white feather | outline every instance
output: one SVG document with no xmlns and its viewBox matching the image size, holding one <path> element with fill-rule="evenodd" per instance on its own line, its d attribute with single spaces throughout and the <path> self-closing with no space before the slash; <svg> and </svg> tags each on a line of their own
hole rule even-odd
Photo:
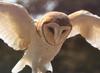
<svg viewBox="0 0 100 73">
<path fill-rule="evenodd" d="M 16 50 L 20 50 L 28 48 L 28 46 L 31 41 L 31 34 L 33 33 L 31 33 L 33 29 L 32 30 L 33 26 L 32 24 L 32 20 L 31 18 L 27 12 L 22 6 L 14 4 L 0 2 L 0 38 L 11 47 L 15 49 Z"/>
<path fill-rule="evenodd" d="M 70 16 L 68 16 L 71 22 L 72 26 L 72 30 L 69 36 L 70 37 L 71 37 L 77 34 L 81 34 L 91 45 L 99 49 L 100 49 L 100 17 L 91 13 L 91 12 L 84 10 L 79 10 L 81 11 L 77 11 L 71 14 L 68 15 Z"/>
</svg>

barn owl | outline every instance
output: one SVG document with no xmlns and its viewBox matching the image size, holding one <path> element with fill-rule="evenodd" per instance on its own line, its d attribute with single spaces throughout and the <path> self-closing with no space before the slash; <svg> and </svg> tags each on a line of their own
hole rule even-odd
<svg viewBox="0 0 100 73">
<path fill-rule="evenodd" d="M 59 12 L 53 11 L 55 12 L 49 12 L 45 14 L 40 18 L 35 21 L 34 21 L 28 13 L 26 9 L 22 6 L 16 4 L 0 2 L 0 39 L 1 39 L 7 44 L 15 50 L 25 50 L 25 52 L 23 56 L 20 60 L 15 66 L 12 70 L 12 73 L 17 73 L 21 71 L 25 66 L 26 65 L 30 66 L 32 69 L 32 73 L 45 73 L 47 71 L 51 71 L 52 73 L 53 69 L 51 63 L 51 62 L 56 55 L 59 51 L 63 43 L 66 39 L 66 38 L 70 32 L 72 27 L 69 20 L 67 15 L 65 13 Z"/>
<path fill-rule="evenodd" d="M 68 38 L 73 36 L 77 34 L 81 34 L 91 45 L 99 49 L 100 49 L 100 38 L 99 40 L 100 36 L 100 17 L 88 11 L 84 10 L 80 10 L 78 11 L 77 11 L 68 15 L 68 19 L 69 18 L 72 25 L 72 29 L 68 37 Z"/>
</svg>

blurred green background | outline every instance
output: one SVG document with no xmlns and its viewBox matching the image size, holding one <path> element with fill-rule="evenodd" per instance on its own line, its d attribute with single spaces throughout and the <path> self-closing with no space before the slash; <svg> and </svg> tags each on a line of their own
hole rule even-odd
<svg viewBox="0 0 100 73">
<path fill-rule="evenodd" d="M 85 37 L 84 39 L 81 35 L 77 35 L 73 37 L 66 40 L 62 47 L 60 52 L 59 53 L 52 62 L 54 70 L 54 73 L 100 73 L 100 51 L 92 46 L 87 42 L 86 43 Z M 23 5 L 33 17 L 34 18 L 35 18 L 42 15 L 43 14 L 49 11 L 53 11 L 53 10 L 57 11 L 66 12 L 64 13 L 69 14 L 78 10 L 83 9 L 87 10 L 95 14 L 100 15 L 100 0 L 0 0 L 1 1 L 17 3 Z M 1 40 L 0 41 L 0 73 L 11 73 L 11 70 L 18 61 L 22 56 L 24 52 L 25 51 L 15 51 L 9 47 Z M 31 69 L 27 66 L 26 66 L 23 71 L 19 72 L 22 73 L 31 73 Z"/>
</svg>

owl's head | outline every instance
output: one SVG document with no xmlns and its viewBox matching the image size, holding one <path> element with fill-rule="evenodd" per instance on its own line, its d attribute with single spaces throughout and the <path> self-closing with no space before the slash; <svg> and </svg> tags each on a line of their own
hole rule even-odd
<svg viewBox="0 0 100 73">
<path fill-rule="evenodd" d="M 43 41 L 50 45 L 55 46 L 62 44 L 66 39 L 71 30 L 72 27 L 68 18 L 66 14 L 61 12 L 57 12 L 53 11 L 54 12 L 49 12 L 45 14 L 42 18 L 39 19 L 36 26 L 37 26 L 37 30 Z"/>
</svg>

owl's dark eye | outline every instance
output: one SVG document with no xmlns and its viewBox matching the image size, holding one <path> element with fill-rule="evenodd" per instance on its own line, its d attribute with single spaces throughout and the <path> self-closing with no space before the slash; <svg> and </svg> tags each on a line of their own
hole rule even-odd
<svg viewBox="0 0 100 73">
<path fill-rule="evenodd" d="M 54 29 L 52 27 L 48 27 L 48 29 L 53 35 L 54 33 Z"/>
<path fill-rule="evenodd" d="M 42 24 L 46 24 L 50 23 L 50 21 L 46 21 Z"/>
<path fill-rule="evenodd" d="M 63 30 L 62 33 L 63 34 L 67 32 L 67 30 Z"/>
</svg>

